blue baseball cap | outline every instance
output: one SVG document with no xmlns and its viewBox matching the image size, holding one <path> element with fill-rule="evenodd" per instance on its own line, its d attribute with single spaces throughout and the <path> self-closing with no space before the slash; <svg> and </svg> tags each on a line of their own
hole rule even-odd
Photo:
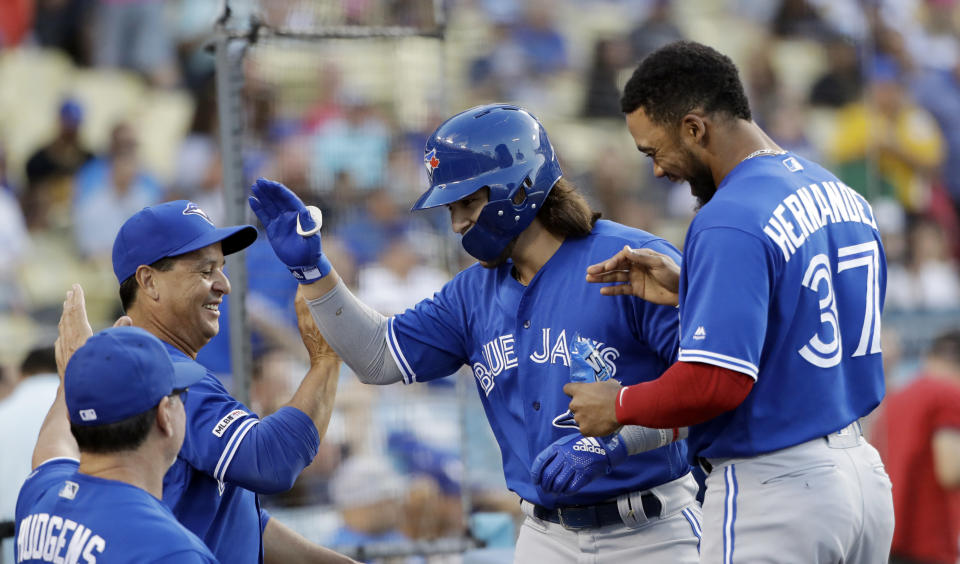
<svg viewBox="0 0 960 564">
<path fill-rule="evenodd" d="M 241 250 L 252 244 L 257 239 L 257 229 L 250 225 L 217 228 L 203 210 L 195 203 L 185 200 L 176 200 L 144 208 L 128 219 L 119 230 L 113 245 L 112 258 L 113 267 L 117 280 L 121 283 L 134 274 L 139 266 L 151 264 L 163 258 L 181 255 L 221 241 L 223 254 L 228 255 Z"/>
<path fill-rule="evenodd" d="M 136 327 L 113 327 L 93 335 L 72 355 L 65 370 L 64 383 L 65 398 L 71 422 L 76 425 L 95 426 L 117 422 L 145 412 L 158 405 L 162 398 L 175 390 L 189 387 L 203 378 L 206 369 L 194 362 L 173 362 L 162 342 L 146 330 Z"/>
<path fill-rule="evenodd" d="M 83 108 L 78 101 L 72 98 L 67 98 L 62 103 L 59 110 L 59 115 L 61 120 L 66 123 L 75 126 L 80 124 L 83 120 L 84 113 Z"/>
</svg>

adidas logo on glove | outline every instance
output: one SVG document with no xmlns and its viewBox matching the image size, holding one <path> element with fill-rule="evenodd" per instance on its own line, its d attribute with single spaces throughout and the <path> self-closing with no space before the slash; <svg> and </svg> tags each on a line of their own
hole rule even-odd
<svg viewBox="0 0 960 564">
<path fill-rule="evenodd" d="M 587 452 L 602 455 L 606 455 L 606 451 L 595 438 L 584 437 L 572 446 L 573 450 Z"/>
</svg>

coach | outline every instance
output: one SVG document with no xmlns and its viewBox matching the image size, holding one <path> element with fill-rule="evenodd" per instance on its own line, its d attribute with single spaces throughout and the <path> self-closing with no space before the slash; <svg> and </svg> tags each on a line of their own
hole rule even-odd
<svg viewBox="0 0 960 564">
<path fill-rule="evenodd" d="M 34 470 L 21 488 L 17 504 L 16 561 L 26 563 L 63 561 L 162 562 L 193 564 L 215 563 L 214 556 L 196 535 L 187 530 L 160 501 L 163 474 L 173 462 L 182 442 L 185 422 L 182 402 L 186 389 L 204 377 L 202 368 L 185 364 L 174 365 L 159 340 L 142 329 L 119 325 L 91 337 L 72 356 L 58 345 L 58 371 L 63 379 L 56 398 L 41 428 L 33 456 Z M 75 327 L 68 318 L 76 315 L 83 298 L 78 285 L 66 295 L 60 333 Z M 117 325 L 130 323 L 124 317 Z"/>
<path fill-rule="evenodd" d="M 286 491 L 315 456 L 332 412 L 340 360 L 321 338 L 304 306 L 298 309 L 301 335 L 310 355 L 310 368 L 291 400 L 272 415 L 261 419 L 229 394 L 224 386 L 208 369 L 202 380 L 192 386 L 186 403 L 187 425 L 183 447 L 163 481 L 163 500 L 180 522 L 200 537 L 221 562 L 350 562 L 348 558 L 313 544 L 271 517 L 260 506 L 258 495 Z M 219 307 L 231 286 L 224 272 L 224 256 L 244 249 L 257 238 L 257 230 L 250 225 L 217 228 L 196 204 L 181 199 L 142 209 L 124 223 L 115 239 L 112 256 L 123 308 L 135 326 L 142 327 L 162 340 L 174 362 L 196 364 L 197 352 L 219 332 Z"/>
</svg>

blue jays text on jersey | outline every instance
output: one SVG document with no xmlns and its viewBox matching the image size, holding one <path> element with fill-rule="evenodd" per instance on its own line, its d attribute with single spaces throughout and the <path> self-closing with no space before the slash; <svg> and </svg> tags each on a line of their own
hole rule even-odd
<svg viewBox="0 0 960 564">
<path fill-rule="evenodd" d="M 567 239 L 525 287 L 511 276 L 511 262 L 490 270 L 475 264 L 459 274 L 433 297 L 390 319 L 387 335 L 389 349 L 408 384 L 443 377 L 466 365 L 472 369 L 485 411 L 500 447 L 508 487 L 527 500 L 547 506 L 593 503 L 628 492 L 648 489 L 688 473 L 683 442 L 632 457 L 573 496 L 545 499 L 531 481 L 529 469 L 538 452 L 559 438 L 577 430 L 553 424 L 567 409 L 569 398 L 561 391 L 570 374 L 570 348 L 577 337 L 591 341 L 616 377 L 626 385 L 654 379 L 676 359 L 678 314 L 675 308 L 658 306 L 627 296 L 607 297 L 583 278 L 587 266 L 610 257 L 626 245 L 651 248 L 679 260 L 679 254 L 671 245 L 645 232 L 607 221 L 598 221 L 590 236 Z"/>
<path fill-rule="evenodd" d="M 712 364 L 738 371 L 757 379 L 752 392 L 738 408 L 706 423 L 691 428 L 689 440 L 692 455 L 714 458 L 751 456 L 791 446 L 838 430 L 874 409 L 883 397 L 883 376 L 880 349 L 880 320 L 886 284 L 885 258 L 870 204 L 821 166 L 791 154 L 750 158 L 733 169 L 694 219 L 687 234 L 680 279 L 680 309 L 681 323 L 679 360 Z"/>
<path fill-rule="evenodd" d="M 41 464 L 26 480 L 18 498 L 16 513 L 16 562 L 52 562 L 62 564 L 84 564 L 130 562 L 168 562 L 211 563 L 217 560 L 200 539 L 178 522 L 168 508 L 146 491 L 127 483 L 95 477 L 77 472 L 79 461 L 58 457 Z"/>
</svg>

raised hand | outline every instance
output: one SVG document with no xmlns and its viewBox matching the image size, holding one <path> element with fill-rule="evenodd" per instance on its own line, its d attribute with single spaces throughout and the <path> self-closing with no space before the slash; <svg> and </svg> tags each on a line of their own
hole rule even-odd
<svg viewBox="0 0 960 564">
<path fill-rule="evenodd" d="M 338 356 L 323 337 L 318 328 L 307 304 L 304 298 L 302 289 L 298 289 L 295 300 L 295 307 L 300 335 L 309 355 L 312 365 L 325 358 L 338 359 Z"/>
<path fill-rule="evenodd" d="M 614 466 L 622 462 L 627 456 L 627 447 L 617 435 L 606 439 L 588 438 L 574 432 L 555 441 L 538 454 L 531 468 L 531 475 L 534 482 L 545 492 L 556 495 L 570 495 L 580 490 L 598 476 L 608 473 Z"/>
<path fill-rule="evenodd" d="M 277 256 L 288 268 L 301 284 L 309 284 L 327 275 L 333 267 L 322 252 L 320 230 L 321 215 L 318 208 L 305 206 L 298 196 L 280 183 L 260 178 L 252 187 L 253 196 L 249 197 L 249 204 L 263 225 L 269 240 Z"/>
<path fill-rule="evenodd" d="M 73 283 L 71 290 L 67 291 L 60 320 L 58 324 L 58 337 L 55 342 L 55 356 L 58 372 L 62 380 L 68 362 L 75 351 L 80 348 L 93 333 L 92 328 L 88 320 L 85 308 L 85 300 L 82 287 L 77 283 Z M 120 319 L 130 319 L 124 317 Z"/>
<path fill-rule="evenodd" d="M 625 246 L 623 250 L 604 262 L 592 265 L 587 268 L 586 281 L 594 283 L 616 283 L 600 288 L 603 295 L 632 295 L 652 303 L 663 305 L 678 305 L 678 295 L 680 267 L 668 256 L 649 249 L 635 249 Z"/>
</svg>

